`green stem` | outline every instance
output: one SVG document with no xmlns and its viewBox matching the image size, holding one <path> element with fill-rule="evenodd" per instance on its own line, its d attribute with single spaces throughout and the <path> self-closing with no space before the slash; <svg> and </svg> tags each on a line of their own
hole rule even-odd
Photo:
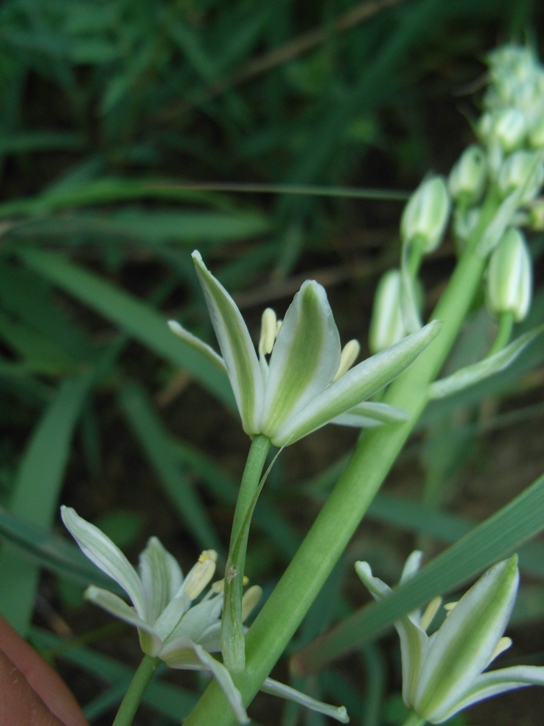
<svg viewBox="0 0 544 726">
<path fill-rule="evenodd" d="M 514 316 L 512 312 L 502 313 L 499 319 L 497 333 L 493 343 L 488 352 L 486 358 L 502 350 L 509 343 L 514 325 Z"/>
<path fill-rule="evenodd" d="M 403 726 L 422 726 L 426 723 L 425 719 L 420 718 L 416 713 L 412 712 L 410 714 L 403 724 Z"/>
<path fill-rule="evenodd" d="M 486 262 L 476 249 L 479 238 L 495 214 L 496 205 L 488 204 L 483 210 L 478 230 L 455 269 L 448 285 L 431 318 L 444 322 L 441 332 L 412 366 L 390 386 L 384 400 L 405 410 L 411 419 L 402 425 L 381 427 L 365 432 L 339 480 L 289 566 L 256 619 L 246 638 L 247 667 L 243 673 L 233 676 L 246 704 L 250 702 L 284 650 L 351 538 L 411 432 L 427 402 L 429 384 L 436 377 L 447 357 L 469 310 L 474 296 L 480 285 Z M 227 726 L 233 722 L 220 687 L 212 682 L 186 721 L 184 726 Z"/>
<path fill-rule="evenodd" d="M 135 715 L 143 696 L 143 694 L 153 677 L 156 670 L 161 662 L 159 658 L 145 655 L 135 673 L 122 701 L 118 711 L 114 720 L 112 726 L 131 726 Z"/>
<path fill-rule="evenodd" d="M 241 672 L 245 666 L 245 639 L 242 621 L 242 605 L 243 579 L 247 546 L 252 512 L 267 455 L 271 445 L 270 439 L 262 435 L 257 435 L 252 441 L 242 478 L 234 515 L 225 578 L 224 607 L 222 621 L 222 651 L 225 664 L 231 672 Z"/>
</svg>

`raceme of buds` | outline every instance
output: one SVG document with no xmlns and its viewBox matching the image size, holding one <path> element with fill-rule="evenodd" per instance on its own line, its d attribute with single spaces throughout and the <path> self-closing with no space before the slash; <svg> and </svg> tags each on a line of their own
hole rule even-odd
<svg viewBox="0 0 544 726">
<path fill-rule="evenodd" d="M 508 313 L 512 314 L 516 322 L 523 320 L 527 314 L 530 306 L 532 287 L 532 264 L 526 242 L 521 232 L 515 228 L 509 228 L 505 233 L 492 253 L 488 265 L 486 284 L 486 300 L 489 311 L 495 317 Z"/>
<path fill-rule="evenodd" d="M 487 179 L 487 168 L 485 151 L 480 146 L 473 144 L 466 149 L 452 169 L 449 176 L 448 185 L 451 196 L 457 201 L 467 206 L 477 203 L 482 197 L 485 187 Z"/>
<path fill-rule="evenodd" d="M 450 211 L 450 199 L 445 180 L 442 176 L 436 176 L 423 181 L 422 183 L 410 198 L 403 212 L 400 225 L 401 238 L 405 244 L 421 246 L 422 251 L 428 254 L 438 247 L 444 234 Z"/>
</svg>

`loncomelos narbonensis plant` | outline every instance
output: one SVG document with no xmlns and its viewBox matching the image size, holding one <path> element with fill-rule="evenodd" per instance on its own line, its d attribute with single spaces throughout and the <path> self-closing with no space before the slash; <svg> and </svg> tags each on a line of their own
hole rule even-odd
<svg viewBox="0 0 544 726">
<path fill-rule="evenodd" d="M 448 177 L 428 176 L 408 201 L 400 222 L 401 252 L 399 268 L 386 274 L 377 288 L 370 332 L 371 357 L 356 364 L 359 348 L 355 340 L 342 345 L 324 287 L 310 280 L 302 285 L 281 322 L 270 308 L 263 313 L 260 339 L 255 346 L 242 316 L 231 296 L 195 251 L 193 259 L 218 341 L 219 352 L 174 322 L 169 323 L 173 332 L 212 361 L 230 381 L 243 427 L 251 442 L 235 511 L 225 576 L 208 589 L 215 567 L 215 553 L 207 550 L 185 579 L 171 555 L 153 538 L 141 555 L 138 573 L 103 533 L 66 508 L 62 518 L 84 552 L 125 590 L 133 605 L 106 591 L 90 587 L 88 599 L 137 627 L 145 656 L 114 723 L 128 724 L 159 661 L 176 668 L 208 669 L 215 678 L 185 722 L 189 726 L 224 725 L 247 720 L 246 708 L 259 689 L 271 691 L 345 722 L 346 710 L 319 703 L 267 678 L 343 551 L 429 400 L 456 392 L 506 367 L 540 331 L 532 331 L 511 342 L 514 325 L 525 317 L 531 301 L 531 263 L 522 229 L 538 226 L 542 215 L 538 197 L 544 178 L 544 72 L 530 48 L 508 45 L 489 57 L 489 84 L 477 128 L 478 141 L 463 152 Z M 243 592 L 246 549 L 252 514 L 264 481 L 265 460 L 272 446 L 280 450 L 330 423 L 366 428 L 346 467 L 298 551 L 248 632 L 242 623 L 260 595 L 258 588 Z M 428 623 L 411 616 L 397 624 L 403 645 L 405 702 L 413 711 L 410 723 L 437 722 L 478 699 L 474 683 L 467 683 L 467 673 L 479 674 L 496 655 L 517 587 L 517 566 L 512 559 L 493 568 L 461 601 L 446 624 L 431 639 L 425 633 Z M 443 380 L 436 380 L 465 320 L 480 297 L 497 323 L 495 338 L 483 359 Z M 423 326 L 424 294 L 418 276 L 422 261 L 441 243 L 449 228 L 456 247 L 458 262 L 437 305 Z M 479 676 L 485 695 L 543 680 L 537 673 L 509 674 L 519 685 L 489 684 L 493 677 Z M 389 592 L 365 563 L 357 563 L 357 573 L 378 600 Z M 479 646 L 457 660 L 451 653 L 450 642 L 472 639 Z M 449 678 L 437 687 L 435 669 L 448 669 Z M 484 607 L 489 590 L 497 591 L 494 608 Z"/>
</svg>

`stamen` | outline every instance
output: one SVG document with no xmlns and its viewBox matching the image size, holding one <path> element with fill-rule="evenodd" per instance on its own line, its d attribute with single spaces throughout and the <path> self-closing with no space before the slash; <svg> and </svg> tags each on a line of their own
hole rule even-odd
<svg viewBox="0 0 544 726">
<path fill-rule="evenodd" d="M 271 354 L 279 328 L 276 314 L 272 308 L 266 308 L 262 314 L 261 327 L 261 332 L 258 349 L 261 356 Z"/>
<path fill-rule="evenodd" d="M 213 550 L 204 550 L 198 558 L 197 564 L 192 568 L 185 581 L 184 588 L 184 592 L 190 600 L 196 599 L 212 579 L 216 568 L 217 552 Z"/>
<path fill-rule="evenodd" d="M 491 663 L 496 657 L 506 650 L 511 647 L 512 643 L 512 639 L 508 637 L 502 637 L 498 642 L 494 650 L 489 662 Z"/>
<path fill-rule="evenodd" d="M 360 345 L 357 340 L 353 339 L 346 344 L 342 350 L 340 362 L 338 369 L 333 379 L 335 381 L 350 369 L 358 356 L 360 349 Z"/>
<path fill-rule="evenodd" d="M 244 594 L 242 598 L 242 621 L 245 621 L 261 599 L 263 590 L 260 586 L 254 585 L 249 588 Z"/>
<path fill-rule="evenodd" d="M 430 601 L 422 615 L 420 622 L 420 626 L 425 632 L 431 624 L 442 602 L 442 599 L 439 595 Z"/>
</svg>

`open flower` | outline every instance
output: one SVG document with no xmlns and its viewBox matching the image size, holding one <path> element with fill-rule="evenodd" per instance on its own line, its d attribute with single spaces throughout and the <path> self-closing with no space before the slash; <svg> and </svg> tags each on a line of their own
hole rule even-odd
<svg viewBox="0 0 544 726">
<path fill-rule="evenodd" d="M 511 645 L 511 639 L 502 637 L 515 601 L 519 578 L 516 555 L 490 568 L 450 610 L 448 617 L 433 635 L 428 636 L 426 632 L 441 603 L 440 597 L 433 600 L 423 614 L 416 610 L 395 622 L 395 626 L 400 637 L 403 679 L 403 699 L 406 705 L 422 719 L 431 723 L 442 723 L 458 712 L 493 695 L 530 685 L 544 685 L 544 667 L 528 666 L 516 666 L 484 673 L 494 659 Z M 374 576 L 367 562 L 357 562 L 355 566 L 357 573 L 374 598 L 379 601 L 388 596 L 392 591 L 384 582 Z M 415 552 L 408 558 L 400 583 L 412 577 L 419 568 L 422 553 Z"/>
<path fill-rule="evenodd" d="M 257 354 L 244 320 L 232 297 L 206 267 L 199 253 L 194 251 L 193 258 L 223 357 L 176 323 L 170 322 L 171 329 L 184 341 L 208 356 L 229 378 L 240 414 L 244 430 L 251 436 L 263 433 L 275 446 L 283 446 L 294 442 L 332 421 L 342 422 L 341 415 L 351 412 L 361 417 L 361 424 L 403 420 L 403 412 L 381 403 L 377 415 L 375 407 L 363 403 L 407 368 L 438 332 L 440 324 L 436 321 L 384 351 L 351 368 L 358 352 L 358 344 L 352 340 L 342 351 L 338 331 L 324 288 L 315 281 L 306 281 L 294 298 L 281 325 L 270 308 L 264 311 L 262 330 Z"/>
<path fill-rule="evenodd" d="M 63 506 L 60 512 L 64 523 L 85 555 L 101 570 L 114 580 L 129 595 L 132 606 L 110 591 L 94 586 L 87 587 L 85 597 L 111 614 L 138 628 L 142 651 L 147 655 L 160 658 L 173 669 L 204 670 L 211 672 L 220 685 L 239 723 L 248 723 L 241 696 L 225 666 L 209 654 L 220 651 L 221 614 L 223 606 L 223 581 L 216 582 L 200 597 L 213 578 L 217 554 L 212 550 L 205 550 L 185 578 L 176 560 L 162 545 L 156 537 L 151 537 L 139 560 L 138 572 L 134 569 L 120 549 L 99 529 L 79 516 L 74 509 Z M 295 702 L 345 723 L 349 721 L 345 708 L 322 703 L 268 677 L 263 684 L 262 690 Z M 262 592 L 258 586 L 252 586 L 245 593 L 242 602 L 242 615 L 244 620 L 256 605 Z"/>
</svg>

